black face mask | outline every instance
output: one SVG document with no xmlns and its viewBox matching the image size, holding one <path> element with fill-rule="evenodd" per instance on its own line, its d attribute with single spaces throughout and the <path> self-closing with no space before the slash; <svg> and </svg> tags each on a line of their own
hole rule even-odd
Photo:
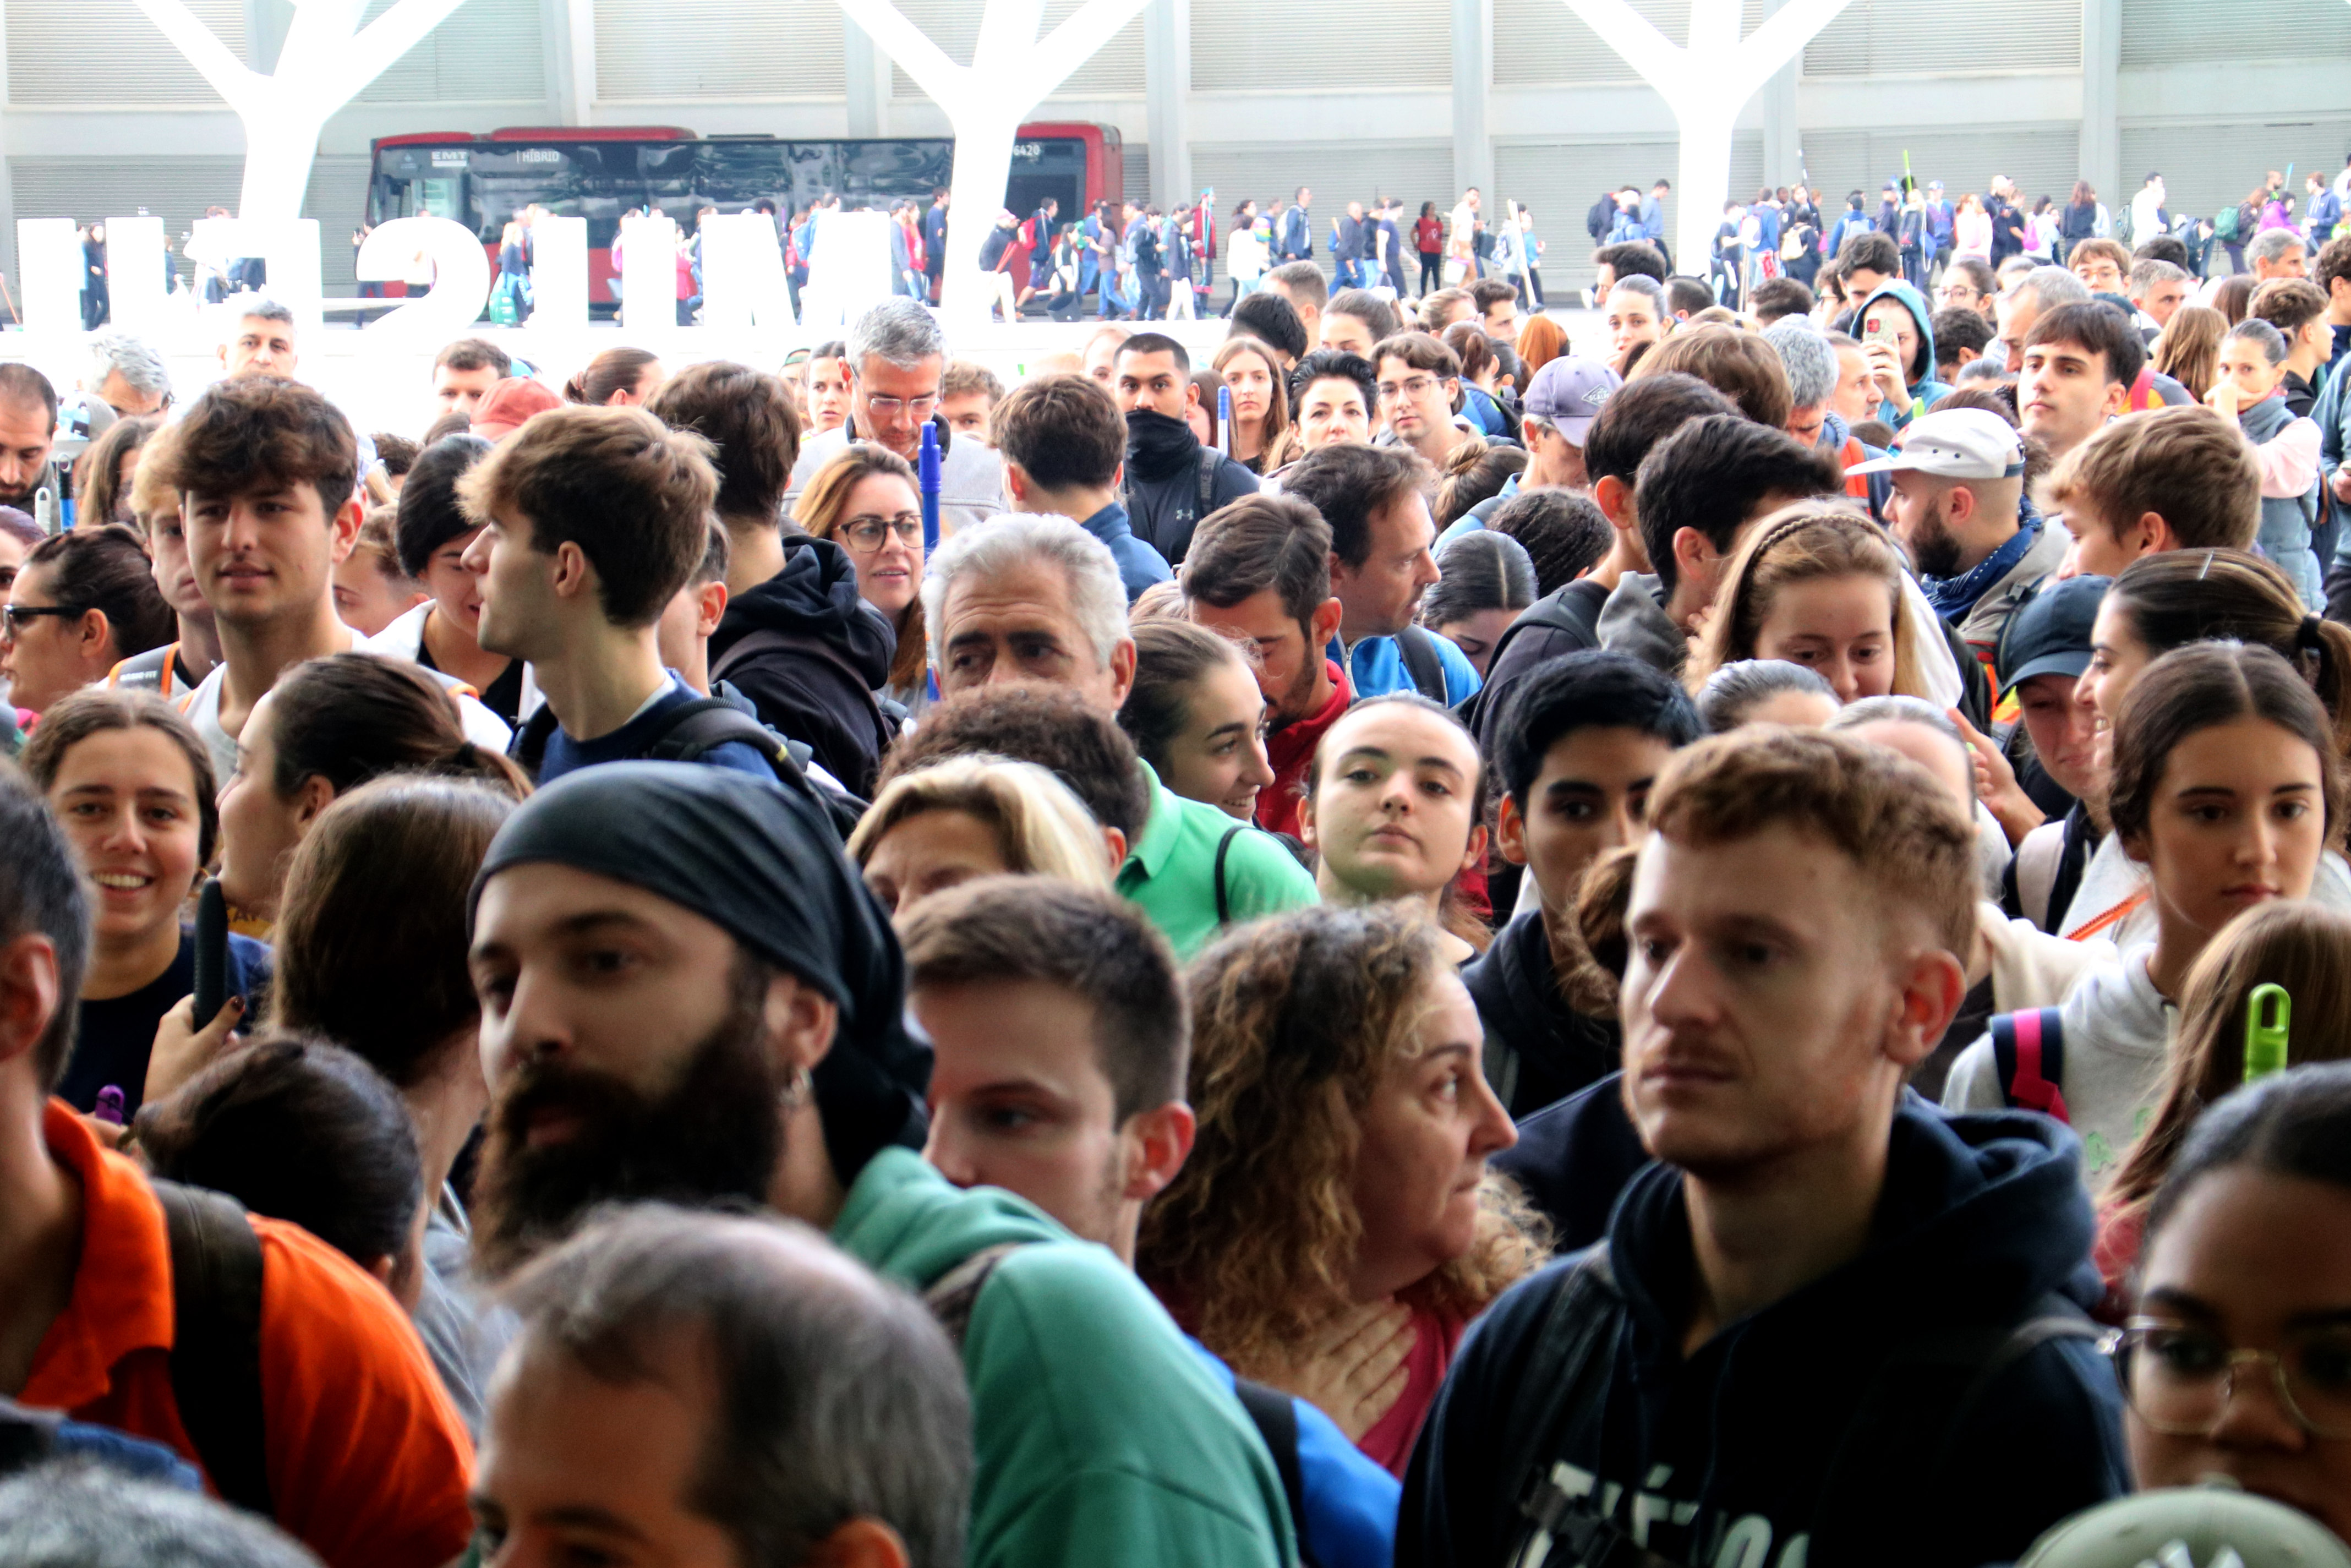
<svg viewBox="0 0 2351 1568">
<path fill-rule="evenodd" d="M 1147 482 L 1156 482 L 1176 474 L 1190 463 L 1200 444 L 1188 423 L 1146 409 L 1137 409 L 1126 414 L 1128 429 L 1127 466 L 1134 476 Z"/>
<path fill-rule="evenodd" d="M 683 1074 L 666 1094 L 653 1097 L 604 1072 L 533 1061 L 502 1087 L 489 1113 L 475 1207 L 475 1258 L 486 1278 L 499 1279 L 559 1242 L 600 1203 L 658 1200 L 690 1206 L 766 1207 L 783 1148 L 778 1098 L 783 1085 L 768 1054 L 762 1016 L 766 977 L 755 965 L 737 973 L 728 1015 L 698 1043 Z M 558 1107 L 579 1117 L 580 1129 L 560 1143 L 535 1148 L 528 1141 L 534 1115 Z"/>
</svg>

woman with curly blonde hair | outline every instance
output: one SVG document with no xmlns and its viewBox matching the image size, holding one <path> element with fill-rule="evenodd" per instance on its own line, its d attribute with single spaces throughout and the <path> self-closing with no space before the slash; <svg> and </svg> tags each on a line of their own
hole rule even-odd
<svg viewBox="0 0 2351 1568">
<path fill-rule="evenodd" d="M 1304 908 L 1242 928 L 1203 952 L 1186 977 L 1195 1019 L 1187 1094 L 1199 1124 L 1191 1160 L 1144 1216 L 1137 1268 L 1180 1322 L 1243 1375 L 1290 1391 L 1323 1407 L 1369 1457 L 1399 1476 L 1467 1323 L 1546 1256 L 1537 1220 L 1485 1162 L 1516 1141 L 1510 1119 L 1482 1079 L 1479 1019 L 1425 912 L 1395 904 Z"/>
<path fill-rule="evenodd" d="M 1694 693 L 1720 667 L 1747 659 L 1782 660 L 1812 669 L 1828 682 L 1840 704 L 1889 695 L 1931 698 L 1919 655 L 1920 635 L 1902 591 L 1903 562 L 1880 528 L 1863 514 L 1844 506 L 1808 502 L 1786 507 L 1763 520 L 1737 550 L 1713 599 L 1703 634 L 1685 675 Z"/>
</svg>

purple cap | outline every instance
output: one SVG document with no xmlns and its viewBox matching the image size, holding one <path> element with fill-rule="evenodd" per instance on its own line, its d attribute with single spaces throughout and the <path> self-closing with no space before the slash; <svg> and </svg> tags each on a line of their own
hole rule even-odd
<svg viewBox="0 0 2351 1568">
<path fill-rule="evenodd" d="M 1570 443 L 1582 447 L 1591 426 L 1605 402 L 1623 385 L 1622 378 L 1613 370 L 1597 361 L 1564 354 L 1543 364 L 1532 376 L 1523 398 L 1523 412 L 1553 425 Z"/>
</svg>

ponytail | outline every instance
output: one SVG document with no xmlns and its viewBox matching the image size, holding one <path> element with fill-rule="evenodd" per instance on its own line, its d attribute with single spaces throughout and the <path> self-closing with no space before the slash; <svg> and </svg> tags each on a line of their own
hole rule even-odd
<svg viewBox="0 0 2351 1568">
<path fill-rule="evenodd" d="M 434 774 L 475 780 L 518 801 L 528 798 L 533 789 L 528 775 L 514 760 L 501 753 L 477 746 L 468 738 L 457 743 L 440 766 L 426 770 Z"/>
</svg>

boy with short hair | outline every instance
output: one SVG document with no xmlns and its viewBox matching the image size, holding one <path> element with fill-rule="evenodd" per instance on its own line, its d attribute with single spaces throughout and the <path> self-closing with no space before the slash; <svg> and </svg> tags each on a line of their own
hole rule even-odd
<svg viewBox="0 0 2351 1568">
<path fill-rule="evenodd" d="M 2080 575 L 2114 576 L 2140 556 L 2178 549 L 2249 549 L 2260 529 L 2261 475 L 2257 452 L 2234 421 L 2199 405 L 2134 413 L 2105 426 L 2057 464 L 2043 490 L 2051 516 L 2061 518 L 2074 539 L 2056 574 L 2062 579 Z"/>
<path fill-rule="evenodd" d="M 545 784 L 580 768 L 651 755 L 696 707 L 696 693 L 662 663 L 657 636 L 661 616 L 705 556 L 718 483 L 706 441 L 692 433 L 672 431 L 643 408 L 567 405 L 537 417 L 459 481 L 459 501 L 483 528 L 467 549 L 465 562 L 481 579 L 483 601 L 478 635 L 482 647 L 529 661 L 547 703 L 523 727 L 516 755 Z M 776 764 L 746 736 L 700 750 L 695 759 L 772 779 Z"/>
</svg>

